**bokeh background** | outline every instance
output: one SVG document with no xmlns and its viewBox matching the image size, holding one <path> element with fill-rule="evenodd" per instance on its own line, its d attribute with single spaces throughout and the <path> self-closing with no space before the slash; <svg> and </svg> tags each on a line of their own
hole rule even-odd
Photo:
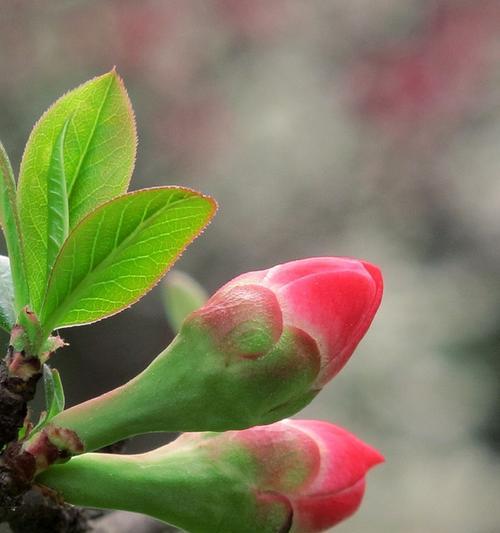
<svg viewBox="0 0 500 533">
<path fill-rule="evenodd" d="M 183 184 L 213 195 L 220 201 L 220 213 L 204 235 L 190 247 L 178 265 L 212 291 L 236 274 L 297 258 L 318 255 L 354 255 L 379 264 L 385 273 L 386 289 L 383 305 L 370 331 L 348 366 L 300 416 L 320 417 L 343 425 L 384 452 L 387 463 L 370 474 L 366 499 L 356 516 L 335 529 L 338 533 L 494 533 L 500 532 L 500 103 L 500 0 L 93 0 L 1 0 L 0 13 L 0 136 L 17 168 L 31 125 L 57 96 L 116 65 L 127 86 L 135 108 L 140 142 L 132 189 L 161 184 Z M 116 386 L 138 373 L 172 337 L 164 317 L 158 288 L 129 310 L 95 325 L 64 332 L 72 346 L 55 357 L 72 404 Z M 167 439 L 167 435 L 132 443 L 137 449 Z"/>
</svg>

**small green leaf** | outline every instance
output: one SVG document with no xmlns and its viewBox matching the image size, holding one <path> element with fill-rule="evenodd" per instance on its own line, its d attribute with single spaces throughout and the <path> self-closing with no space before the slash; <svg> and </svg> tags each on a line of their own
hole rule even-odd
<svg viewBox="0 0 500 533">
<path fill-rule="evenodd" d="M 23 423 L 23 426 L 19 429 L 17 437 L 18 442 L 19 441 L 23 440 L 26 436 L 28 432 L 29 422 L 27 418 L 26 418 Z"/>
<path fill-rule="evenodd" d="M 174 187 L 159 187 L 125 194 L 99 207 L 81 222 L 68 237 L 55 263 L 49 282 L 46 299 L 42 311 L 42 322 L 45 335 L 57 327 L 86 324 L 114 314 L 129 306 L 139 299 L 157 283 L 191 241 L 200 233 L 214 215 L 216 207 L 215 201 L 189 189 Z"/>
<path fill-rule="evenodd" d="M 34 434 L 41 430 L 45 425 L 49 423 L 51 419 L 64 410 L 65 404 L 65 400 L 64 391 L 59 372 L 55 369 L 51 369 L 47 364 L 43 364 L 43 375 L 45 398 L 45 409 L 42 413 L 38 422 L 31 432 L 31 434 Z"/>
<path fill-rule="evenodd" d="M 185 273 L 177 270 L 168 274 L 163 283 L 163 300 L 167 318 L 174 332 L 178 332 L 186 316 L 201 307 L 208 300 L 208 295 L 204 288 L 193 278 Z"/>
<path fill-rule="evenodd" d="M 61 188 L 62 173 L 66 181 L 69 224 L 70 230 L 97 206 L 126 191 L 134 166 L 136 147 L 136 132 L 132 109 L 122 81 L 114 70 L 109 73 L 94 79 L 63 96 L 46 112 L 35 126 L 28 141 L 21 164 L 18 191 L 18 203 L 32 306 L 35 312 L 39 312 L 45 292 L 47 280 L 46 271 L 49 263 L 49 232 L 53 230 L 54 219 L 49 225 L 49 202 L 56 201 L 56 206 L 61 202 L 54 197 Z M 61 235 L 54 237 L 59 241 Z M 60 205 L 55 210 L 60 212 Z"/>
<path fill-rule="evenodd" d="M 25 305 L 29 303 L 28 285 L 26 281 L 24 257 L 22 251 L 21 234 L 16 202 L 16 189 L 14 177 L 11 165 L 3 145 L 0 142 L 0 222 L 2 226 L 10 259 L 10 267 L 14 289 L 15 309 L 18 312 Z"/>
<path fill-rule="evenodd" d="M 14 307 L 13 285 L 12 281 L 9 258 L 4 256 L 0 256 L 0 327 L 10 333 L 11 329 L 15 322 L 16 314 Z"/>
<path fill-rule="evenodd" d="M 47 280 L 55 260 L 61 248 L 69 233 L 69 212 L 67 188 L 67 182 L 64 165 L 64 146 L 70 118 L 64 124 L 62 129 L 55 143 L 49 169 L 48 176 L 47 198 L 48 200 L 48 214 L 47 271 L 46 278 Z"/>
<path fill-rule="evenodd" d="M 64 410 L 65 404 L 65 400 L 64 391 L 59 372 L 55 369 L 50 369 L 48 365 L 44 365 L 44 380 L 46 373 L 48 378 L 50 373 L 50 379 L 46 380 L 50 383 L 50 387 L 49 396 L 46 389 L 46 403 L 47 415 L 46 422 L 48 422 L 55 416 Z"/>
<path fill-rule="evenodd" d="M 48 414 L 49 410 L 53 403 L 55 398 L 55 387 L 54 376 L 50 368 L 47 364 L 43 364 L 43 375 L 44 387 L 45 399 L 46 413 Z"/>
</svg>

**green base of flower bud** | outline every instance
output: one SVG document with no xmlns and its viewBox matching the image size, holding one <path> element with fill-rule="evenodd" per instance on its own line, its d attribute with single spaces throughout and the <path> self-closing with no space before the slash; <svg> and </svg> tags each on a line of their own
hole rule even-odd
<svg viewBox="0 0 500 533">
<path fill-rule="evenodd" d="M 123 386 L 99 397 L 62 412 L 51 420 L 54 425 L 75 431 L 85 446 L 85 451 L 91 451 L 130 436 L 143 433 L 166 431 L 223 431 L 231 429 L 242 429 L 256 425 L 273 422 L 293 414 L 306 405 L 317 394 L 310 390 L 319 370 L 313 341 L 298 330 L 286 329 L 279 341 L 269 353 L 254 359 L 226 360 L 216 348 L 209 336 L 195 325 L 186 323 L 180 333 L 169 347 L 153 361 L 145 371 Z"/>
<path fill-rule="evenodd" d="M 219 462 L 211 460 L 203 450 L 162 453 L 166 446 L 152 453 L 134 456 L 112 456 L 104 454 L 88 454 L 72 459 L 69 463 L 53 467 L 37 478 L 38 482 L 58 491 L 66 501 L 80 506 L 131 511 L 149 515 L 193 533 L 229 532 L 234 533 L 277 533 L 288 522 L 290 511 L 286 503 L 279 499 L 262 507 L 248 488 L 248 480 L 251 476 L 253 467 L 250 458 L 240 450 L 234 452 L 241 455 L 237 468 L 232 464 L 227 464 L 223 470 Z"/>
</svg>

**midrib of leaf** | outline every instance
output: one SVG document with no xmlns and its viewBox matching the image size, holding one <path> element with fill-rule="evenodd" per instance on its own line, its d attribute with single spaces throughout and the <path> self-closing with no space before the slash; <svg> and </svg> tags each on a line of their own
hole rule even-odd
<svg viewBox="0 0 500 533">
<path fill-rule="evenodd" d="M 68 127 L 71 117 L 66 120 L 61 131 L 58 135 L 55 143 L 47 177 L 48 184 L 47 189 L 47 206 L 48 210 L 47 223 L 47 265 L 45 281 L 48 279 L 49 275 L 60 249 L 67 237 L 69 232 L 69 210 L 65 171 L 64 164 L 64 144 Z"/>
<path fill-rule="evenodd" d="M 79 298 L 81 293 L 91 284 L 93 279 L 112 262 L 114 257 L 123 249 L 127 247 L 136 237 L 142 230 L 147 223 L 151 224 L 162 215 L 164 211 L 197 197 L 190 197 L 172 201 L 170 198 L 167 203 L 159 208 L 146 219 L 145 216 L 150 205 L 155 199 L 154 197 L 144 208 L 144 214 L 142 220 L 138 225 L 129 235 L 124 238 L 118 246 L 113 247 L 109 254 L 102 260 L 70 291 L 69 295 L 63 300 L 63 304 L 58 306 L 51 316 L 47 317 L 43 320 L 43 334 L 48 336 L 57 323 L 60 317 L 65 315 L 68 310 Z M 49 288 L 52 281 L 52 273 L 48 284 Z M 42 308 L 42 317 L 43 315 L 43 306 Z M 97 235 L 94 237 L 94 241 Z"/>
<path fill-rule="evenodd" d="M 76 182 L 82 166 L 88 154 L 89 147 L 95 134 L 100 117 L 105 104 L 109 95 L 110 90 L 112 85 L 115 78 L 111 75 L 109 83 L 107 87 L 101 103 L 97 112 L 91 132 L 89 136 L 84 150 L 81 156 L 76 168 L 73 176 L 70 183 L 68 183 L 67 191 L 68 197 L 68 204 L 73 190 L 73 187 Z M 76 135 L 79 145 L 78 135 Z M 76 134 L 76 128 L 75 131 Z"/>
<path fill-rule="evenodd" d="M 10 260 L 11 272 L 13 281 L 15 306 L 16 312 L 19 312 L 22 306 L 29 303 L 29 294 L 25 272 L 25 267 L 23 251 L 23 246 L 17 209 L 15 181 L 9 159 L 3 146 L 0 142 L 0 177 L 2 181 L 1 205 L 0 210 L 5 238 Z"/>
</svg>

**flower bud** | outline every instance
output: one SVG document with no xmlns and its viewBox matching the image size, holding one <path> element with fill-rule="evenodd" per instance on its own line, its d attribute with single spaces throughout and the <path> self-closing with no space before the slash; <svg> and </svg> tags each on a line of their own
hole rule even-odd
<svg viewBox="0 0 500 533">
<path fill-rule="evenodd" d="M 184 434 L 175 442 L 148 453 L 134 456 L 112 456 L 104 454 L 87 454 L 73 459 L 67 464 L 53 467 L 39 477 L 38 481 L 58 491 L 68 502 L 78 505 L 142 512 L 192 532 L 229 531 L 236 533 L 273 532 L 313 533 L 326 530 L 354 513 L 361 503 L 365 487 L 365 475 L 370 468 L 383 461 L 383 457 L 375 450 L 346 431 L 327 422 L 307 420 L 286 420 L 275 424 L 219 434 L 209 433 Z"/>
<path fill-rule="evenodd" d="M 321 369 L 316 381 L 319 388 L 336 375 L 345 364 L 364 335 L 372 321 L 381 300 L 383 288 L 382 276 L 378 268 L 370 263 L 354 259 L 337 257 L 320 257 L 294 261 L 276 266 L 268 270 L 246 273 L 234 279 L 224 286 L 211 298 L 200 312 L 207 313 L 211 304 L 217 306 L 222 299 L 233 291 L 246 289 L 249 300 L 253 288 L 267 289 L 275 296 L 281 315 L 279 319 L 275 310 L 275 321 L 298 328 L 306 333 L 315 341 L 319 348 L 321 363 Z"/>
<path fill-rule="evenodd" d="M 188 315 L 172 344 L 141 374 L 120 388 L 61 413 L 52 420 L 52 424 L 75 431 L 88 452 L 135 434 L 157 431 L 221 431 L 239 429 L 274 422 L 296 413 L 311 401 L 325 383 L 341 369 L 368 328 L 380 303 L 382 288 L 381 274 L 375 266 L 354 259 L 338 258 L 312 258 L 279 265 L 268 270 L 248 273 L 236 278 L 221 288 L 198 310 Z"/>
</svg>

